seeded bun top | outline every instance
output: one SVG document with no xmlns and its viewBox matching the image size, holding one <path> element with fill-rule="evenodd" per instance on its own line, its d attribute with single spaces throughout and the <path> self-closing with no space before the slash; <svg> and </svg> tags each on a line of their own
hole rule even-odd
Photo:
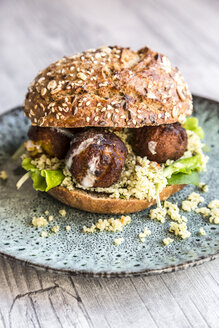
<svg viewBox="0 0 219 328">
<path fill-rule="evenodd" d="M 113 47 L 102 47 L 95 50 L 91 49 L 71 57 L 63 57 L 38 74 L 29 88 L 24 105 L 25 115 L 30 118 L 33 125 L 48 127 L 63 127 L 67 128 L 74 127 L 96 126 L 109 127 L 126 127 L 133 128 L 148 125 L 157 125 L 180 121 L 192 113 L 192 98 L 187 86 L 177 68 L 172 67 L 166 56 L 153 52 L 148 47 L 135 52 L 129 48 Z"/>
</svg>

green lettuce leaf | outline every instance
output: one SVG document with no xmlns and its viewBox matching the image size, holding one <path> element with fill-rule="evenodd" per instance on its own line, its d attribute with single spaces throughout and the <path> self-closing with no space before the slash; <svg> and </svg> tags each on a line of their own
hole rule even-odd
<svg viewBox="0 0 219 328">
<path fill-rule="evenodd" d="M 39 173 L 41 173 L 41 176 L 45 178 L 46 186 L 46 187 L 45 191 L 49 191 L 48 190 L 57 186 L 60 185 L 64 178 L 64 175 L 61 170 L 43 170 Z"/>
<path fill-rule="evenodd" d="M 190 117 L 186 119 L 186 121 L 183 126 L 185 129 L 190 130 L 197 134 L 201 140 L 202 139 L 204 138 L 204 133 L 203 129 L 199 126 L 198 125 L 198 119 L 194 117 Z"/>
<path fill-rule="evenodd" d="M 41 176 L 41 174 L 40 170 L 36 169 L 36 170 L 32 172 L 31 177 L 33 181 L 33 188 L 36 190 L 42 191 L 46 191 L 47 187 L 47 185 L 44 177 Z"/>
<path fill-rule="evenodd" d="M 169 178 L 167 179 L 168 183 L 168 185 L 185 184 L 192 184 L 198 186 L 199 184 L 199 175 L 197 171 L 193 171 L 193 172 L 189 174 L 181 173 L 174 174 Z"/>
<path fill-rule="evenodd" d="M 35 167 L 31 162 L 31 158 L 25 158 L 22 162 L 22 167 L 27 171 L 31 172 L 31 177 L 33 181 L 33 188 L 36 190 L 43 191 L 47 191 L 61 184 L 64 178 L 64 175 L 61 170 L 40 170 Z"/>
<path fill-rule="evenodd" d="M 200 171 L 202 163 L 201 156 L 198 154 L 192 157 L 181 159 L 178 160 L 165 168 L 164 169 L 164 173 L 165 177 L 170 178 L 173 174 L 180 173 L 191 174 L 192 172 L 192 171 L 196 170 Z"/>
<path fill-rule="evenodd" d="M 31 165 L 31 158 L 27 158 L 29 157 L 25 158 L 22 162 L 22 166 L 26 171 L 30 171 L 34 170 L 33 171 L 37 169 L 32 163 Z"/>
</svg>

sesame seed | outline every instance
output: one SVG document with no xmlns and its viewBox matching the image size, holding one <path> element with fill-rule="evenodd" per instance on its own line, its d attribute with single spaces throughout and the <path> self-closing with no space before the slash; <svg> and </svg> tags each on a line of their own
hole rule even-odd
<svg viewBox="0 0 219 328">
<path fill-rule="evenodd" d="M 45 108 L 43 104 L 41 103 L 39 104 L 43 110 L 44 112 L 45 110 Z"/>
<path fill-rule="evenodd" d="M 96 59 L 101 58 L 101 54 L 100 53 L 96 53 L 95 56 Z"/>
<path fill-rule="evenodd" d="M 62 90 L 59 88 L 58 88 L 53 90 L 52 89 L 51 94 L 54 94 Z"/>
<path fill-rule="evenodd" d="M 86 106 L 89 106 L 91 102 L 89 101 L 87 101 L 86 104 Z"/>
<path fill-rule="evenodd" d="M 96 121 L 98 121 L 99 117 L 97 116 L 93 119 Z"/>
<path fill-rule="evenodd" d="M 55 80 L 52 80 L 48 83 L 47 88 L 50 89 L 54 89 L 55 88 L 57 84 Z"/>
<path fill-rule="evenodd" d="M 86 117 L 86 121 L 89 122 L 90 121 L 90 117 Z"/>
<path fill-rule="evenodd" d="M 82 74 L 81 72 L 77 74 L 77 77 L 83 80 L 86 80 L 87 78 L 87 77 L 83 72 Z"/>
<path fill-rule="evenodd" d="M 44 96 L 46 94 L 47 90 L 48 89 L 44 88 L 42 89 L 41 90 L 41 96 Z"/>
</svg>

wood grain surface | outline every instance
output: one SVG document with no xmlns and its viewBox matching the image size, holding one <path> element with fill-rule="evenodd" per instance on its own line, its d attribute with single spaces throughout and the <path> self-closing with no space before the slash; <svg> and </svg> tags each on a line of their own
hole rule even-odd
<svg viewBox="0 0 219 328">
<path fill-rule="evenodd" d="M 93 48 L 104 44 L 130 46 L 135 49 L 148 45 L 154 49 L 166 54 L 174 64 L 178 66 L 185 77 L 193 93 L 219 100 L 219 36 L 219 0 L 183 0 L 179 1 L 169 0 L 163 1 L 145 0 L 61 0 L 19 0 L 0 0 L 0 114 L 5 111 L 22 103 L 27 87 L 38 71 L 54 60 L 64 55 L 69 55 L 88 48 Z M 5 258 L 0 258 L 0 328 L 11 327 L 19 328 L 28 327 L 52 327 L 101 327 L 137 327 L 169 327 L 219 327 L 219 259 L 184 271 L 158 276 L 115 279 L 101 279 L 70 276 L 42 271 Z"/>
</svg>

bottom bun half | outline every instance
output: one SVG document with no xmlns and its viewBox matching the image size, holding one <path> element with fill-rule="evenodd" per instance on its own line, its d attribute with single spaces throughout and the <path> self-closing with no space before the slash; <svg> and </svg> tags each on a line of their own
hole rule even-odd
<svg viewBox="0 0 219 328">
<path fill-rule="evenodd" d="M 124 200 L 126 199 L 115 199 L 109 198 L 106 194 L 102 195 L 98 195 L 97 193 L 86 192 L 82 190 L 78 189 L 71 191 L 63 187 L 56 187 L 49 190 L 48 193 L 61 202 L 72 207 L 85 211 L 89 212 L 107 214 L 126 214 L 131 213 L 138 212 L 147 208 L 155 204 L 156 200 L 151 201 L 145 200 L 140 200 L 135 198 Z M 160 193 L 160 201 L 165 200 L 175 193 L 182 189 L 186 185 L 174 185 L 168 186 Z"/>
</svg>

